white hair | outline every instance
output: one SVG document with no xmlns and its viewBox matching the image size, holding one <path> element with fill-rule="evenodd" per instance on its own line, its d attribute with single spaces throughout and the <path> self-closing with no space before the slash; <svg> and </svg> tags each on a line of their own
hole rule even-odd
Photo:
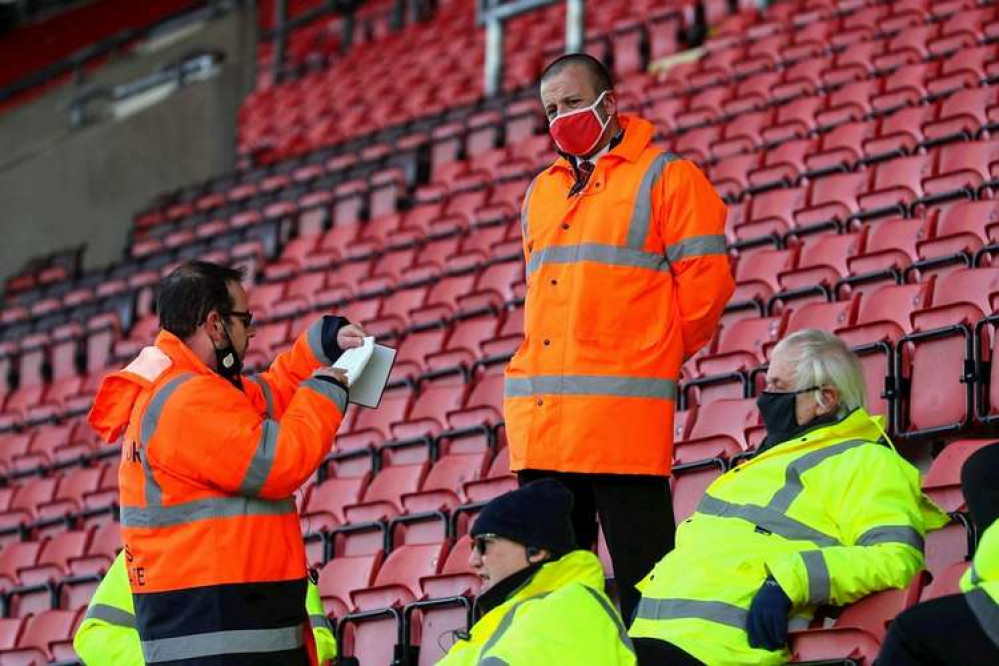
<svg viewBox="0 0 999 666">
<path fill-rule="evenodd" d="M 795 390 L 803 390 L 812 387 L 833 386 L 839 394 L 838 416 L 843 417 L 858 408 L 866 405 L 866 386 L 860 362 L 857 356 L 841 339 L 826 331 L 818 329 L 805 329 L 794 333 L 781 340 L 772 353 L 781 351 L 796 369 L 797 385 Z M 817 400 L 823 407 L 822 397 L 818 394 Z"/>
</svg>

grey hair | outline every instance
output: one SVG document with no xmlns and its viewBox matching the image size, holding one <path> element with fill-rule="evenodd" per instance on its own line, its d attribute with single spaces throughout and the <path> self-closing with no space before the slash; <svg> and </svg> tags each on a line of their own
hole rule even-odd
<svg viewBox="0 0 999 666">
<path fill-rule="evenodd" d="M 794 333 L 781 340 L 774 349 L 773 354 L 779 350 L 787 354 L 787 358 L 796 368 L 797 383 L 796 390 L 802 390 L 814 386 L 833 386 L 841 397 L 837 415 L 843 417 L 858 408 L 866 406 L 866 385 L 861 365 L 857 356 L 841 339 L 826 331 L 818 329 L 805 329 Z M 822 405 L 821 395 L 816 398 Z"/>
</svg>

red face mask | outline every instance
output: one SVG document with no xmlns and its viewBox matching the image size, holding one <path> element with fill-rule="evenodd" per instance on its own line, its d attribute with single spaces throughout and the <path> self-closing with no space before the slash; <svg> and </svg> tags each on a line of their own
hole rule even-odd
<svg viewBox="0 0 999 666">
<path fill-rule="evenodd" d="M 549 128 L 550 133 L 556 144 L 562 152 L 579 157 L 585 156 L 591 152 L 599 142 L 610 120 L 609 116 L 602 122 L 596 109 L 608 91 L 604 91 L 590 106 L 556 116 L 550 123 Z"/>
</svg>

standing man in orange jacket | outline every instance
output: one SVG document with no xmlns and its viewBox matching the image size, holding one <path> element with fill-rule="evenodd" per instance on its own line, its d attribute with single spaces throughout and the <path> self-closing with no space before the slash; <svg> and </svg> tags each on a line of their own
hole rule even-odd
<svg viewBox="0 0 999 666">
<path fill-rule="evenodd" d="M 254 330 L 239 271 L 199 261 L 176 268 L 161 284 L 157 304 L 161 328 L 153 346 L 147 347 L 123 370 L 104 378 L 88 420 L 107 442 L 123 438 L 119 476 L 124 550 L 144 662 L 163 666 L 305 666 L 317 663 L 305 602 L 307 578 L 306 559 L 293 493 L 312 475 L 330 450 L 349 398 L 343 373 L 328 367 L 346 347 L 360 346 L 365 332 L 338 317 L 321 317 L 263 373 L 243 377 L 240 368 Z"/>
<path fill-rule="evenodd" d="M 552 62 L 541 76 L 540 95 L 560 157 L 533 180 L 522 202 L 522 232 L 527 271 L 525 339 L 506 370 L 505 416 L 512 466 L 522 484 L 542 477 L 556 477 L 575 493 L 574 528 L 580 548 L 591 548 L 597 542 L 597 513 L 603 527 L 620 590 L 623 616 L 628 622 L 640 596 L 634 587 L 672 547 L 675 529 L 668 480 L 671 469 L 673 416 L 681 363 L 709 341 L 734 287 L 723 238 L 727 209 L 698 167 L 652 145 L 653 125 L 640 117 L 620 115 L 609 75 L 600 62 L 585 54 L 572 54 Z"/>
</svg>

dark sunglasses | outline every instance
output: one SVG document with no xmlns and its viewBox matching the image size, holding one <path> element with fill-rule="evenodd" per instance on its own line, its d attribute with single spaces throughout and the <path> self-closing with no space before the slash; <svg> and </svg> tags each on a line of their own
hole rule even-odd
<svg viewBox="0 0 999 666">
<path fill-rule="evenodd" d="M 227 314 L 230 316 L 236 317 L 242 321 L 244 327 L 248 328 L 252 325 L 253 317 L 253 313 L 246 311 L 232 311 Z"/>
<path fill-rule="evenodd" d="M 473 547 L 479 556 L 481 557 L 485 555 L 488 545 L 497 539 L 499 535 L 493 534 L 484 534 L 473 537 Z"/>
</svg>

